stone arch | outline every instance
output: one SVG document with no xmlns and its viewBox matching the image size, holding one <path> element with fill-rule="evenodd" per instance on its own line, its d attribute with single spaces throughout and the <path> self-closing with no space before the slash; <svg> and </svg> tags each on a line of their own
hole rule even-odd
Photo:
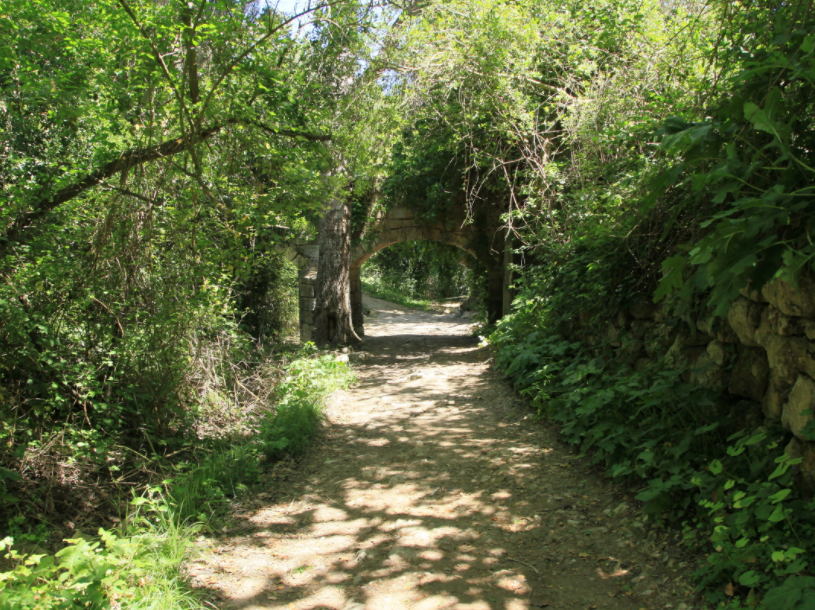
<svg viewBox="0 0 815 610">
<path fill-rule="evenodd" d="M 431 241 L 453 245 L 473 256 L 477 256 L 475 245 L 476 233 L 471 224 L 465 224 L 465 218 L 448 218 L 443 221 L 432 223 L 419 222 L 412 210 L 400 207 L 388 210 L 370 227 L 366 231 L 366 236 L 362 243 L 352 249 L 350 273 L 350 290 L 352 321 L 355 330 L 360 336 L 364 334 L 363 323 L 361 272 L 362 265 L 374 254 L 389 246 L 406 241 Z"/>
<path fill-rule="evenodd" d="M 500 251 L 485 253 L 478 245 L 490 231 L 480 230 L 473 224 L 468 222 L 463 210 L 459 213 L 434 222 L 428 222 L 419 218 L 410 208 L 398 207 L 383 211 L 371 220 L 360 243 L 352 248 L 350 266 L 350 295 L 353 326 L 358 335 L 364 334 L 362 300 L 361 267 L 374 253 L 397 243 L 416 240 L 440 242 L 456 246 L 482 262 L 487 267 L 488 294 L 487 308 L 490 319 L 496 319 L 508 311 L 510 301 L 508 289 L 512 277 L 506 273 L 508 269 L 506 257 L 511 251 L 501 239 Z M 314 327 L 314 312 L 316 308 L 316 290 L 319 247 L 314 241 L 299 241 L 291 248 L 289 257 L 298 267 L 300 323 L 300 336 L 303 341 L 311 340 Z M 492 233 L 497 230 L 497 223 L 490 223 Z"/>
</svg>

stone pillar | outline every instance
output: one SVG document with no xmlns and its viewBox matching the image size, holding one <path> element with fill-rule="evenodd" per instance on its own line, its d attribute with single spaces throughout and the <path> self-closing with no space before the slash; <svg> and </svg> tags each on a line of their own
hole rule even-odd
<svg viewBox="0 0 815 610">
<path fill-rule="evenodd" d="M 494 323 L 502 317 L 504 302 L 504 277 L 503 254 L 492 255 L 485 261 L 487 268 L 487 287 L 486 306 L 488 323 Z"/>
<path fill-rule="evenodd" d="M 299 306 L 300 328 L 300 338 L 302 342 L 311 341 L 312 339 L 314 327 L 314 311 L 316 308 L 316 302 L 315 291 L 317 276 L 317 269 L 313 267 L 306 267 L 299 272 Z"/>
<path fill-rule="evenodd" d="M 512 268 L 513 264 L 520 264 L 520 255 L 514 253 L 514 241 L 511 236 L 505 241 L 504 248 L 503 266 L 504 276 L 502 291 L 503 298 L 502 317 L 510 314 L 512 302 L 516 294 L 516 290 L 509 288 L 512 286 L 515 274 Z"/>
<path fill-rule="evenodd" d="M 350 273 L 350 296 L 352 324 L 355 332 L 361 337 L 364 335 L 364 324 L 362 296 L 361 273 L 361 266 L 351 266 Z"/>
</svg>

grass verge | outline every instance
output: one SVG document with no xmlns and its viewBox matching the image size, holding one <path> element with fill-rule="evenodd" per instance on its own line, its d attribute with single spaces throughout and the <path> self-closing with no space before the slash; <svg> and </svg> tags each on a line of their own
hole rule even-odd
<svg viewBox="0 0 815 610">
<path fill-rule="evenodd" d="M 23 553 L 16 550 L 11 536 L 0 541 L 5 561 L 0 567 L 0 610 L 29 608 L 33 610 L 127 608 L 158 610 L 171 609 L 202 609 L 208 606 L 186 584 L 179 571 L 193 539 L 200 531 L 212 528 L 230 498 L 237 496 L 258 480 L 263 464 L 285 456 L 295 456 L 305 452 L 318 430 L 325 398 L 335 390 L 349 385 L 354 380 L 351 372 L 331 355 L 317 355 L 307 349 L 286 366 L 286 375 L 277 388 L 275 405 L 254 430 L 237 441 L 222 441 L 212 446 L 207 457 L 197 464 L 181 463 L 174 466 L 176 473 L 131 500 L 127 516 L 112 530 L 100 529 L 96 537 L 80 537 L 66 540 L 66 546 L 56 553 Z"/>
<path fill-rule="evenodd" d="M 389 287 L 380 284 L 362 280 L 362 286 L 364 291 L 374 298 L 385 300 L 413 309 L 425 311 L 432 310 L 431 302 L 426 299 L 421 299 L 415 298 Z"/>
</svg>

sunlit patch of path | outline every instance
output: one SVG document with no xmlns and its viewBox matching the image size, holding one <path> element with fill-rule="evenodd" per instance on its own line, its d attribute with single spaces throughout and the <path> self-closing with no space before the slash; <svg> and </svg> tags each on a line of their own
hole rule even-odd
<svg viewBox="0 0 815 610">
<path fill-rule="evenodd" d="M 687 608 L 681 578 L 653 559 L 663 551 L 656 535 L 651 543 L 638 523 L 625 517 L 629 509 L 555 441 L 553 432 L 527 419 L 529 415 L 488 365 L 488 354 L 470 334 L 466 319 L 408 310 L 373 299 L 368 304 L 375 312 L 366 322 L 368 359 L 358 366 L 360 381 L 350 390 L 336 395 L 328 412 L 330 423 L 326 438 L 283 484 L 281 470 L 270 483 L 270 491 L 237 506 L 236 526 L 219 539 L 201 540 L 202 557 L 187 567 L 194 584 L 216 591 L 220 606 L 251 609 L 348 610 L 430 609 L 515 610 L 538 608 Z"/>
</svg>

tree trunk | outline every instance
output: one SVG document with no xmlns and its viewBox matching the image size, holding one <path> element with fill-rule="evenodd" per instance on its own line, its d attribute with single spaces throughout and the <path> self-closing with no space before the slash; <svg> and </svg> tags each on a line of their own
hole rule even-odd
<svg viewBox="0 0 815 610">
<path fill-rule="evenodd" d="M 318 240 L 320 248 L 317 275 L 315 321 L 313 340 L 317 345 L 334 344 L 360 344 L 361 340 L 354 331 L 351 318 L 350 289 L 350 207 L 343 201 L 333 198 L 319 224 L 319 235 Z"/>
</svg>

